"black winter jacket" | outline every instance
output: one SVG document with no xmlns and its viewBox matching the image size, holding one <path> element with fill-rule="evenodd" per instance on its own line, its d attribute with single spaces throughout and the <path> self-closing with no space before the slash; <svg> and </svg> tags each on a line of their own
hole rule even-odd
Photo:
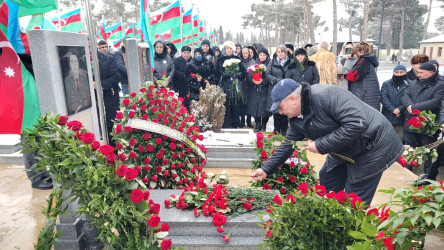
<svg viewBox="0 0 444 250">
<path fill-rule="evenodd" d="M 122 85 L 128 85 L 128 79 L 127 70 L 123 56 L 124 56 L 123 51 L 122 52 L 123 47 L 114 53 L 114 61 L 118 72 L 120 77 L 120 81 Z"/>
<path fill-rule="evenodd" d="M 239 72 L 236 74 L 225 73 L 225 69 L 223 66 L 225 60 L 232 59 L 236 59 L 240 60 L 238 57 L 233 54 L 230 56 L 225 55 L 218 58 L 215 69 L 215 79 L 218 83 L 216 85 L 220 86 L 226 95 L 226 100 L 229 100 L 231 98 L 232 90 L 232 81 L 237 78 L 239 87 L 242 89 L 242 83 L 241 79 L 243 79 L 247 77 L 246 75 L 246 71 L 243 67 L 242 63 L 238 64 L 239 68 Z M 242 104 L 241 102 L 238 104 Z"/>
<path fill-rule="evenodd" d="M 314 62 L 312 61 L 308 61 L 306 66 L 303 72 L 298 68 L 295 62 L 289 66 L 285 78 L 290 78 L 300 83 L 302 82 L 306 82 L 310 84 L 311 85 L 320 83 L 319 82 L 319 75 L 316 67 Z"/>
<path fill-rule="evenodd" d="M 411 105 L 412 111 L 416 109 L 421 111 L 425 110 L 429 110 L 433 112 L 438 118 L 441 102 L 444 96 L 444 77 L 440 76 L 436 71 L 435 74 L 426 79 L 421 80 L 417 79 L 413 83 L 409 85 L 401 99 L 402 103 L 406 108 Z M 413 115 L 405 111 L 405 122 L 408 121 Z M 410 130 L 408 125 L 404 122 L 404 128 L 410 132 L 417 133 L 417 130 Z"/>
<path fill-rule="evenodd" d="M 202 76 L 202 80 L 198 83 L 197 78 L 191 77 L 189 81 L 190 95 L 190 100 L 192 100 L 199 101 L 200 89 L 200 88 L 205 89 L 206 85 L 204 81 L 206 79 L 210 76 L 210 63 L 212 66 L 212 62 L 210 62 L 204 57 L 202 57 L 202 61 L 199 62 L 194 59 L 192 59 L 190 64 L 188 66 L 185 75 L 198 74 Z"/>
<path fill-rule="evenodd" d="M 380 109 L 380 94 L 379 83 L 375 69 L 380 64 L 374 55 L 367 53 L 361 56 L 346 77 L 348 81 L 348 89 L 356 96 L 361 100 L 369 105 L 379 111 Z"/>
<path fill-rule="evenodd" d="M 165 73 L 166 77 L 172 76 L 174 72 L 174 66 L 173 61 L 170 56 L 168 56 L 166 45 L 165 43 L 161 41 L 157 41 L 153 46 L 154 48 L 157 43 L 161 43 L 164 45 L 164 49 L 161 55 L 156 53 L 154 55 L 154 73 L 153 71 L 154 78 L 154 82 L 158 81 L 156 80 L 161 80 L 163 75 L 162 73 Z M 170 81 L 171 83 L 171 79 L 170 77 Z"/>
<path fill-rule="evenodd" d="M 402 84 L 398 89 L 395 85 L 392 79 L 391 79 L 384 82 L 381 88 L 381 94 L 382 114 L 389 120 L 391 124 L 396 125 L 404 125 L 405 115 L 404 116 L 405 107 L 401 102 L 401 98 L 411 82 L 407 80 L 404 80 L 404 84 Z M 401 116 L 397 118 L 393 111 L 396 107 L 401 111 Z"/>
<path fill-rule="evenodd" d="M 120 89 L 118 84 L 120 79 L 119 74 L 116 69 L 114 59 L 111 55 L 104 54 L 99 51 L 98 50 L 99 67 L 101 84 L 104 94 L 112 89 L 117 93 Z"/>
<path fill-rule="evenodd" d="M 354 164 L 328 154 L 324 166 L 327 172 L 339 165 L 345 165 L 347 169 L 347 181 L 352 184 L 360 183 L 380 173 L 389 167 L 404 151 L 403 145 L 388 120 L 378 111 L 366 105 L 350 92 L 334 85 L 318 84 L 310 86 L 304 82 L 301 96 L 302 112 L 303 118 L 289 118 L 290 128 L 287 133 L 286 139 L 300 141 L 306 137 L 314 140 L 316 147 L 321 154 L 326 154 L 334 152 L 355 160 Z M 268 175 L 276 171 L 294 151 L 291 144 L 280 146 L 262 168 Z"/>
<path fill-rule="evenodd" d="M 293 59 L 291 59 L 287 54 L 287 60 L 284 65 L 284 66 L 279 65 L 277 58 L 277 54 L 275 53 L 272 60 L 270 60 L 270 62 L 267 66 L 267 71 L 266 69 L 267 74 L 267 78 L 271 83 L 273 87 L 277 82 L 278 82 L 286 77 L 287 72 L 290 65 L 294 63 Z"/>
</svg>

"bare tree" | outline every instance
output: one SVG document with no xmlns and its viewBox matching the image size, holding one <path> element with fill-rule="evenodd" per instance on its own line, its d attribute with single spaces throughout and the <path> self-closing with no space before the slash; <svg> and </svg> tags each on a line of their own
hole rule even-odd
<svg viewBox="0 0 444 250">
<path fill-rule="evenodd" d="M 433 0 L 430 0 L 429 8 L 427 18 L 424 26 L 424 30 L 422 38 L 422 40 L 425 40 L 427 35 L 428 26 L 430 21 L 430 17 L 432 9 L 432 4 Z"/>
<path fill-rule="evenodd" d="M 399 54 L 401 58 L 402 56 L 403 47 L 404 41 L 404 35 L 405 17 L 405 11 L 406 9 L 405 4 L 405 0 L 402 0 L 401 3 L 401 25 L 399 41 Z"/>
<path fill-rule="evenodd" d="M 333 0 L 333 38 L 332 49 L 332 53 L 335 55 L 337 55 L 337 32 L 338 34 L 337 25 L 337 9 L 336 0 Z"/>
<path fill-rule="evenodd" d="M 313 24 L 313 18 L 311 8 L 311 2 L 308 0 L 304 0 L 305 6 L 305 10 L 307 14 L 307 18 L 308 32 L 310 37 L 311 43 L 315 43 L 315 36 Z"/>
<path fill-rule="evenodd" d="M 361 39 L 362 41 L 366 41 L 367 40 L 368 32 L 368 20 L 369 10 L 370 0 L 364 0 L 364 18 L 362 28 L 362 34 Z"/>
</svg>

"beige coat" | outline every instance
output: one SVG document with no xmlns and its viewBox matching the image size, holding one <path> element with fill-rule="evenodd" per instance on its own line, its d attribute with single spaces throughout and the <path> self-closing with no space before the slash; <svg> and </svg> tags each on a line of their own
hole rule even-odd
<svg viewBox="0 0 444 250">
<path fill-rule="evenodd" d="M 334 54 L 322 48 L 317 51 L 317 53 L 310 57 L 309 60 L 314 61 L 320 77 L 320 82 L 318 83 L 325 84 L 331 84 L 338 85 L 337 80 L 337 72 L 335 58 Z"/>
</svg>

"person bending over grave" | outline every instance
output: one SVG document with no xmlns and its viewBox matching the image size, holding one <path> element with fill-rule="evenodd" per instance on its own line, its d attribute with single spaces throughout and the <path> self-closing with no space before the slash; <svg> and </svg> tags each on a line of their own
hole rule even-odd
<svg viewBox="0 0 444 250">
<path fill-rule="evenodd" d="M 320 184 L 325 186 L 328 191 L 338 192 L 345 189 L 347 193 L 355 193 L 367 204 L 371 203 L 382 174 L 404 151 L 403 145 L 389 121 L 375 109 L 364 103 L 347 90 L 337 86 L 320 84 L 312 85 L 305 83 L 300 84 L 291 79 L 283 79 L 272 89 L 272 111 L 278 109 L 279 113 L 289 117 L 290 127 L 285 137 L 285 141 L 302 141 L 305 137 L 312 140 L 304 149 L 314 153 L 328 154 L 324 165 L 319 174 Z M 291 155 L 294 151 L 290 143 L 285 143 L 276 150 L 268 161 L 250 176 L 255 180 L 262 180 L 277 170 Z"/>
</svg>

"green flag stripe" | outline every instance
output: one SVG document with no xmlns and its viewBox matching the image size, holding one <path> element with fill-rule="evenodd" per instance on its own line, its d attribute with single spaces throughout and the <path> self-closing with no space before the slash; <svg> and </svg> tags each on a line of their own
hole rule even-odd
<svg viewBox="0 0 444 250">
<path fill-rule="evenodd" d="M 76 22 L 74 23 L 68 24 L 62 27 L 61 31 L 72 32 L 76 32 L 80 31 L 84 29 L 82 23 L 80 22 Z"/>
<path fill-rule="evenodd" d="M 34 79 L 30 73 L 26 69 L 23 64 L 21 64 L 23 91 L 24 105 L 22 123 L 22 130 L 24 130 L 32 127 L 32 125 L 36 125 L 39 118 L 41 114 L 39 104 L 36 84 Z"/>
</svg>

